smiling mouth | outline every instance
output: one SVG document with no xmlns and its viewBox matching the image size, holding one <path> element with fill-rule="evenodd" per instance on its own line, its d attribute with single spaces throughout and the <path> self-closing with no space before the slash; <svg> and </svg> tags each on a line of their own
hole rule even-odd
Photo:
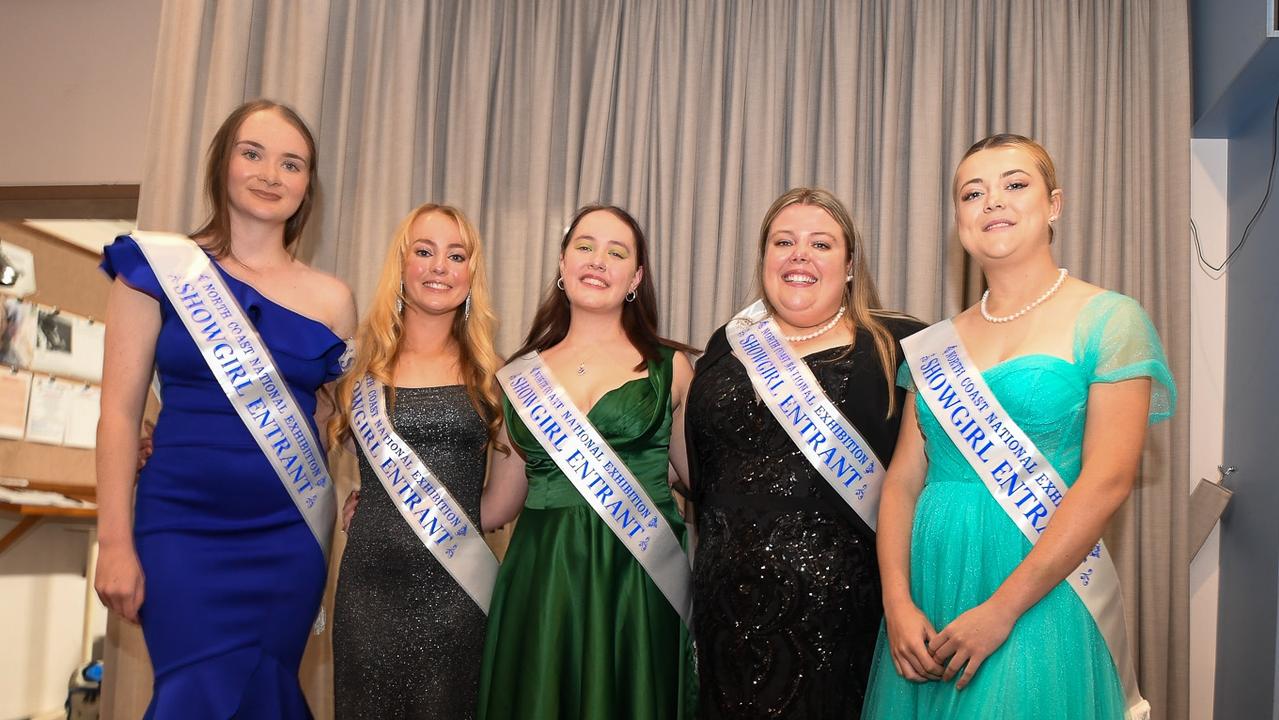
<svg viewBox="0 0 1279 720">
<path fill-rule="evenodd" d="M 423 286 L 428 289 L 435 290 L 440 290 L 445 291 L 451 289 L 451 286 L 443 283 L 431 281 L 423 283 Z"/>
<path fill-rule="evenodd" d="M 983 226 L 983 231 L 987 231 L 1010 228 L 1017 224 L 1008 220 L 995 220 Z"/>
<path fill-rule="evenodd" d="M 817 278 L 809 274 L 800 272 L 791 272 L 783 274 L 782 278 L 783 282 L 790 284 L 796 284 L 805 286 L 817 283 Z"/>
<path fill-rule="evenodd" d="M 280 200 L 282 196 L 268 191 L 253 189 L 249 190 L 256 196 L 266 200 L 271 200 L 273 201 Z"/>
<path fill-rule="evenodd" d="M 595 276 L 588 276 L 583 277 L 579 280 L 580 284 L 603 289 L 609 288 L 609 284 L 604 280 Z"/>
</svg>

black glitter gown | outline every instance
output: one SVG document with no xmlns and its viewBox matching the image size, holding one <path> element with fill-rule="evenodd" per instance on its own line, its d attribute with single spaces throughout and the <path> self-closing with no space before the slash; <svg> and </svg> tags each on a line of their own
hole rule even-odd
<svg viewBox="0 0 1279 720">
<path fill-rule="evenodd" d="M 882 613 L 882 601 L 873 533 L 812 468 L 765 406 L 758 403 L 744 366 L 733 356 L 723 328 L 715 333 L 697 366 L 687 399 L 686 431 L 699 538 L 694 560 L 694 627 L 699 671 L 699 718 L 776 718 L 859 718 Z M 859 329 L 852 354 L 840 359 L 843 347 L 820 351 L 804 357 L 823 389 L 870 444 L 882 462 L 889 462 L 896 442 L 904 391 L 894 385 L 897 413 L 886 421 L 889 391 L 871 335 Z M 890 332 L 899 340 L 924 327 L 914 320 L 885 319 Z"/>
<path fill-rule="evenodd" d="M 361 497 L 348 533 L 336 591 L 333 630 L 335 715 L 338 720 L 408 718 L 466 719 L 475 717 L 486 617 L 477 605 L 441 566 L 409 528 L 361 452 Z M 487 426 L 473 408 L 463 385 L 420 388 L 397 388 L 393 422 L 397 431 L 441 480 L 473 520 L 479 522 L 480 499 L 486 468 Z"/>
</svg>

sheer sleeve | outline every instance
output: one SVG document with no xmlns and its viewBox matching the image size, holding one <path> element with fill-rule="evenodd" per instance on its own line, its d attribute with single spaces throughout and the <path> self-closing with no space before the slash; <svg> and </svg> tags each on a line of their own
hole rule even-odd
<svg viewBox="0 0 1279 720">
<path fill-rule="evenodd" d="M 1076 338 L 1075 357 L 1088 373 L 1089 383 L 1112 383 L 1145 376 L 1151 379 L 1149 422 L 1153 424 L 1171 416 L 1176 406 L 1176 387 L 1158 334 L 1143 308 L 1133 299 L 1117 293 L 1106 293 L 1085 307 Z"/>
<path fill-rule="evenodd" d="M 907 362 L 903 361 L 899 367 L 897 374 L 896 384 L 900 387 L 904 388 L 907 392 L 916 392 L 916 387 L 913 381 L 913 377 Z"/>
</svg>

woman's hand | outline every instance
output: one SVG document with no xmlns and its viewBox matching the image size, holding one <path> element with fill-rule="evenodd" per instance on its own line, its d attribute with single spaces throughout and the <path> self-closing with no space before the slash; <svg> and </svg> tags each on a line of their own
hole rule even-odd
<svg viewBox="0 0 1279 720">
<path fill-rule="evenodd" d="M 909 599 L 886 604 L 885 617 L 890 654 L 897 671 L 904 679 L 919 682 L 941 679 L 943 670 L 930 652 L 929 647 L 937 633 L 923 613 Z"/>
<path fill-rule="evenodd" d="M 142 434 L 139 440 L 138 452 L 137 471 L 141 471 L 152 454 L 154 450 L 153 437 L 155 426 L 154 422 L 150 420 L 143 420 Z"/>
<path fill-rule="evenodd" d="M 144 578 L 135 549 L 131 543 L 126 545 L 100 545 L 94 582 L 95 590 L 99 598 L 109 611 L 116 613 L 129 622 L 138 623 L 138 612 L 144 600 Z"/>
<path fill-rule="evenodd" d="M 931 644 L 932 654 L 936 661 L 946 665 L 942 680 L 950 681 L 963 669 L 963 673 L 956 685 L 956 689 L 963 689 L 972 679 L 983 662 L 1005 642 L 1017 618 L 1014 613 L 1007 611 L 997 603 L 989 600 L 963 613 L 938 633 Z"/>
<path fill-rule="evenodd" d="M 348 531 L 357 507 L 360 495 L 360 489 L 355 487 L 348 495 L 344 503 L 341 514 L 341 529 L 344 533 Z"/>
</svg>

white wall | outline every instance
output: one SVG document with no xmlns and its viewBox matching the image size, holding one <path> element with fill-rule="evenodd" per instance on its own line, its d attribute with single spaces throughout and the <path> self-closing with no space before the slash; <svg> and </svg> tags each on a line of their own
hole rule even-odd
<svg viewBox="0 0 1279 720">
<path fill-rule="evenodd" d="M 142 176 L 146 121 L 149 110 L 162 0 L 4 0 L 0 4 L 0 136 L 0 185 L 93 184 L 137 184 Z"/>
<path fill-rule="evenodd" d="M 23 717 L 61 707 L 66 698 L 68 679 L 81 662 L 86 590 L 84 575 L 90 523 L 43 521 L 0 555 L 0 718 L 9 719 Z M 105 636 L 106 612 L 93 597 L 90 630 L 93 637 Z M 17 523 L 10 514 L 0 518 L 0 535 L 7 532 Z"/>
<path fill-rule="evenodd" d="M 1225 277 L 1201 267 L 1192 242 L 1191 283 L 1191 379 L 1183 390 L 1181 412 L 1190 412 L 1190 436 L 1195 439 L 1189 453 L 1191 488 L 1199 478 L 1217 479 L 1223 453 L 1224 427 L 1227 286 Z M 1215 684 L 1219 574 L 1219 527 L 1210 536 L 1190 567 L 1190 720 L 1212 720 Z M 1192 139 L 1191 144 L 1191 211 L 1205 258 L 1219 266 L 1227 253 L 1228 227 L 1227 180 L 1228 141 L 1223 139 Z"/>
</svg>

